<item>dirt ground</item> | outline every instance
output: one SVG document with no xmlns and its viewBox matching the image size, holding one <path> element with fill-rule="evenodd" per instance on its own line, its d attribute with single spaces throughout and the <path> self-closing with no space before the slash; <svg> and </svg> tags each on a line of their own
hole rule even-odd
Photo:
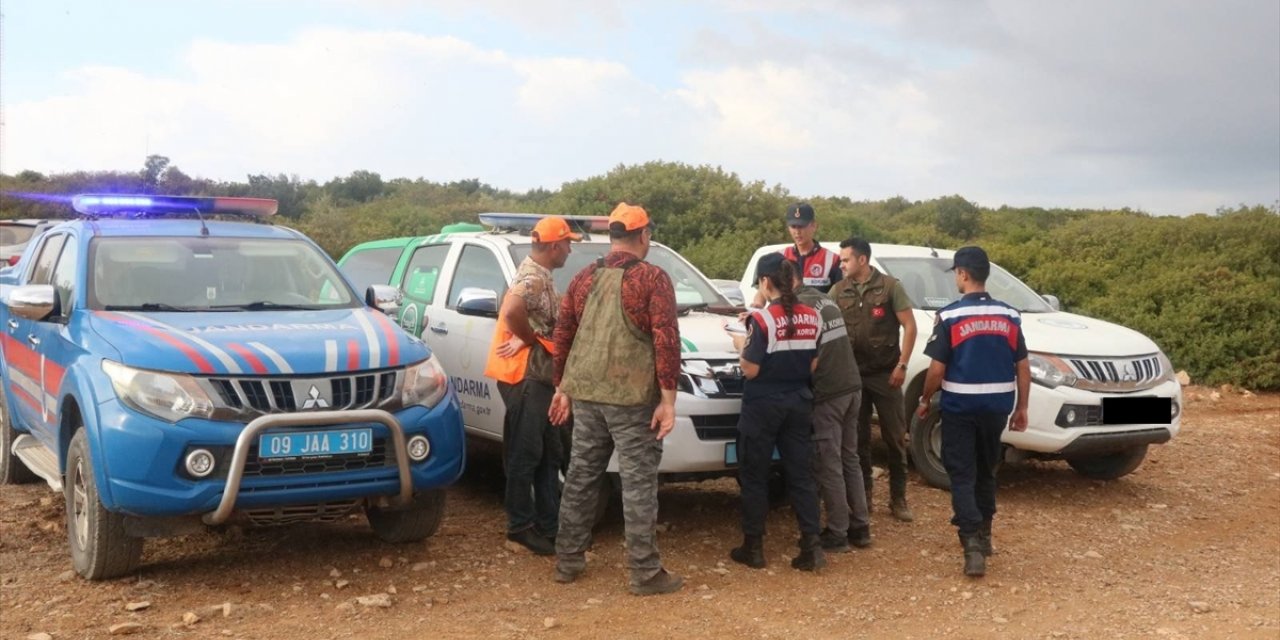
<svg viewBox="0 0 1280 640">
<path fill-rule="evenodd" d="M 1248 396 L 1190 388 L 1182 434 L 1168 445 L 1154 447 L 1139 471 L 1116 482 L 1089 481 L 1059 462 L 1010 464 L 1002 471 L 994 556 L 985 580 L 964 578 L 946 493 L 913 482 L 910 495 L 917 521 L 906 525 L 890 518 L 881 492 L 873 512 L 874 547 L 830 558 L 830 566 L 818 576 L 792 571 L 785 560 L 794 553 L 795 523 L 788 508 L 771 513 L 767 571 L 751 571 L 728 561 L 727 550 L 738 542 L 736 485 L 730 480 L 663 487 L 660 538 L 666 567 L 686 577 L 686 589 L 672 596 L 640 598 L 627 595 L 620 522 L 607 523 L 599 534 L 588 574 L 571 586 L 552 582 L 552 560 L 514 551 L 504 544 L 500 470 L 495 456 L 476 451 L 466 477 L 452 490 L 442 532 L 424 544 L 393 546 L 376 541 L 361 518 L 337 524 L 215 533 L 147 542 L 143 566 L 134 577 L 92 584 L 70 575 L 62 501 L 42 484 L 0 488 L 0 637 L 107 638 L 112 626 L 131 622 L 137 637 L 194 638 L 526 638 L 835 638 L 868 637 L 917 638 L 1280 638 L 1280 395 Z"/>
</svg>

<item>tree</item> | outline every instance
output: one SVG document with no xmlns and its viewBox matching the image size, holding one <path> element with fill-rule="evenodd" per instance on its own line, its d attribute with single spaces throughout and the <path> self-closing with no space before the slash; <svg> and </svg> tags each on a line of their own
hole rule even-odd
<svg viewBox="0 0 1280 640">
<path fill-rule="evenodd" d="M 170 159 L 165 156 L 152 154 L 146 157 L 141 175 L 144 184 L 149 190 L 154 191 L 158 186 L 161 175 L 169 165 Z"/>
<path fill-rule="evenodd" d="M 936 209 L 937 214 L 936 225 L 938 230 L 960 240 L 969 240 L 977 236 L 980 232 L 981 215 L 978 207 L 958 195 L 954 195 L 938 199 Z"/>
</svg>

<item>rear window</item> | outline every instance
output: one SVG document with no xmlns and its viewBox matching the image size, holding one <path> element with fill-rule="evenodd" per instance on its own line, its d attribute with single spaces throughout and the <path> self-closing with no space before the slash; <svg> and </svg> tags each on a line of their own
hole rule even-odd
<svg viewBox="0 0 1280 640">
<path fill-rule="evenodd" d="M 34 226 L 11 224 L 4 224 L 0 226 L 0 247 L 11 247 L 25 243 L 31 238 L 37 228 Z"/>
</svg>

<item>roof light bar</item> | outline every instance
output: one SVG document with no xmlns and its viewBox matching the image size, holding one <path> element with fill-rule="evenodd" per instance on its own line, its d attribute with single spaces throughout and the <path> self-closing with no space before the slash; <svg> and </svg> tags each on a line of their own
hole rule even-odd
<svg viewBox="0 0 1280 640">
<path fill-rule="evenodd" d="M 482 224 L 498 229 L 521 231 L 530 231 L 543 218 L 548 216 L 543 214 L 519 213 L 481 213 L 478 217 Z M 603 233 L 609 230 L 609 219 L 605 216 L 587 216 L 569 215 L 561 217 L 572 227 L 576 227 L 582 230 L 595 233 Z"/>
<path fill-rule="evenodd" d="M 278 209 L 278 202 L 272 199 L 229 197 L 206 197 L 116 194 L 80 194 L 72 197 L 72 206 L 75 211 L 88 215 L 191 213 L 208 214 L 233 214 L 263 217 L 274 215 Z"/>
</svg>

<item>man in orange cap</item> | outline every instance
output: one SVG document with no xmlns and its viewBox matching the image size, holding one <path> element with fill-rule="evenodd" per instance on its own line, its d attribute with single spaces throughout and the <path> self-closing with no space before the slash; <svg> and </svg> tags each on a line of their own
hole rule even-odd
<svg viewBox="0 0 1280 640">
<path fill-rule="evenodd" d="M 555 393 L 552 403 L 552 422 L 562 425 L 572 409 L 575 418 L 570 460 L 561 506 L 555 579 L 561 583 L 573 582 L 586 568 L 585 553 L 590 543 L 601 478 L 615 449 L 619 459 L 631 593 L 638 595 L 666 594 L 680 590 L 684 579 L 663 570 L 656 541 L 658 467 L 662 456 L 662 440 L 674 427 L 676 388 L 680 367 L 680 343 L 673 283 L 663 269 L 644 261 L 649 249 L 652 229 L 646 210 L 622 202 L 609 216 L 610 252 L 574 277 L 563 299 L 554 335 Z"/>
<path fill-rule="evenodd" d="M 552 379 L 551 338 L 559 307 L 559 297 L 554 287 L 552 271 L 563 267 L 571 251 L 570 243 L 581 239 L 561 217 L 549 216 L 539 220 L 531 232 L 532 250 L 522 263 L 502 303 L 485 373 L 495 379 L 506 409 L 503 440 L 507 482 L 504 503 L 508 518 L 507 537 L 539 555 L 552 555 L 558 528 L 559 496 L 559 475 L 563 454 L 560 436 L 548 417 L 553 394 Z"/>
</svg>

